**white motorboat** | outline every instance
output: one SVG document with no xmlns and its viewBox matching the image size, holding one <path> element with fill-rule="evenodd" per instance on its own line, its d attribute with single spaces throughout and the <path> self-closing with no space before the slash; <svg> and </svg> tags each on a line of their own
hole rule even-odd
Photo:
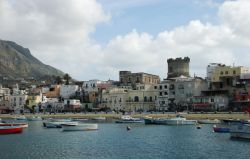
<svg viewBox="0 0 250 159">
<path fill-rule="evenodd" d="M 13 117 L 15 120 L 26 120 L 28 119 L 24 116 L 17 116 Z"/>
<path fill-rule="evenodd" d="M 168 125 L 193 125 L 197 123 L 197 120 L 188 120 L 185 118 L 181 116 L 176 116 L 178 117 L 167 119 L 165 119 L 165 124 Z"/>
<path fill-rule="evenodd" d="M 219 124 L 220 122 L 220 120 L 216 119 L 213 120 L 209 119 L 205 119 L 201 120 L 198 120 L 198 123 L 203 124 Z"/>
<path fill-rule="evenodd" d="M 144 121 L 139 118 L 134 118 L 128 115 L 124 115 L 126 116 L 122 116 L 120 120 L 114 121 L 117 123 L 140 123 Z"/>
<path fill-rule="evenodd" d="M 243 123 L 235 124 L 230 125 L 230 129 L 229 129 L 231 137 L 234 138 L 239 138 L 250 139 L 250 122 L 241 122 Z"/>
<path fill-rule="evenodd" d="M 93 130 L 97 130 L 98 128 L 98 124 L 79 124 L 75 125 L 69 124 L 62 124 L 62 130 L 65 131 L 84 131 Z"/>
<path fill-rule="evenodd" d="M 42 121 L 43 119 L 39 116 L 31 116 L 33 117 L 28 117 L 27 120 L 30 121 Z"/>
<path fill-rule="evenodd" d="M 96 117 L 91 120 L 100 120 L 101 121 L 106 120 L 106 117 Z"/>
<path fill-rule="evenodd" d="M 43 122 L 43 126 L 47 128 L 62 128 L 62 125 L 66 124 L 71 125 L 78 125 L 78 122 L 71 122 L 65 121 L 67 122 L 63 121 L 45 121 L 47 122 Z"/>
</svg>

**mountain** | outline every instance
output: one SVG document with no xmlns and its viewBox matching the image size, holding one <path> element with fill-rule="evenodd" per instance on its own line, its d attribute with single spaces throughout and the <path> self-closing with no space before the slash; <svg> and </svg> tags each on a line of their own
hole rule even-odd
<svg viewBox="0 0 250 159">
<path fill-rule="evenodd" d="M 29 49 L 23 47 L 15 43 L 16 42 L 0 40 L 0 76 L 9 77 L 7 78 L 14 79 L 19 77 L 22 78 L 28 78 L 32 77 L 36 79 L 40 79 L 46 77 L 53 76 L 51 75 L 58 76 L 63 76 L 64 74 L 63 72 L 59 70 L 48 65 L 43 64 L 43 63 L 36 58 L 30 53 Z"/>
</svg>

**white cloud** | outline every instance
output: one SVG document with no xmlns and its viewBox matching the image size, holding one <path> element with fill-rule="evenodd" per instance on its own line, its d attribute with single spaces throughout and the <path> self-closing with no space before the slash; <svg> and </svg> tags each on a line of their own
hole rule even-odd
<svg viewBox="0 0 250 159">
<path fill-rule="evenodd" d="M 250 50 L 250 32 L 248 28 L 250 24 L 249 18 L 250 14 L 250 1 L 245 0 L 231 1 L 224 2 L 219 8 L 218 15 L 220 19 L 220 23 L 216 25 L 208 22 L 203 24 L 200 20 L 190 21 L 187 25 L 160 32 L 156 37 L 146 33 L 134 30 L 126 35 L 115 37 L 109 41 L 107 45 L 101 46 L 89 38 L 89 34 L 95 31 L 95 26 L 99 23 L 110 21 L 110 15 L 104 12 L 102 6 L 95 1 L 86 0 L 60 1 L 62 0 L 46 1 L 34 0 L 8 1 L 0 0 L 0 38 L 5 39 L 12 40 L 25 46 L 31 48 L 32 53 L 47 64 L 52 65 L 66 72 L 68 72 L 75 78 L 82 80 L 87 80 L 92 78 L 109 79 L 118 79 L 118 70 L 130 70 L 134 72 L 141 71 L 160 75 L 164 79 L 167 74 L 167 59 L 170 58 L 189 56 L 191 58 L 190 69 L 190 75 L 194 74 L 202 76 L 206 74 L 206 66 L 211 62 L 217 62 L 224 63 L 228 65 L 232 64 L 249 66 L 248 61 L 250 57 L 247 50 Z M 205 2 L 213 3 L 214 1 L 209 0 Z"/>
</svg>

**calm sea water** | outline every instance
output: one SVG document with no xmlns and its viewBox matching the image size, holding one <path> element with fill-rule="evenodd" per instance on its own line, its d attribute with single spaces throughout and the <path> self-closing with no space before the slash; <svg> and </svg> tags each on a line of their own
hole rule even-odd
<svg viewBox="0 0 250 159">
<path fill-rule="evenodd" d="M 220 134 L 212 132 L 212 126 L 207 125 L 198 130 L 193 126 L 162 126 L 156 125 L 130 124 L 133 130 L 127 131 L 126 128 L 127 124 L 103 123 L 99 123 L 99 131 L 87 131 L 63 132 L 59 129 L 47 129 L 42 127 L 42 122 L 29 122 L 29 128 L 25 129 L 22 134 L 0 135 L 0 159 L 168 159 L 205 159 L 209 158 L 218 159 L 250 159 L 250 141 L 242 140 L 231 140 L 229 134 Z"/>
</svg>

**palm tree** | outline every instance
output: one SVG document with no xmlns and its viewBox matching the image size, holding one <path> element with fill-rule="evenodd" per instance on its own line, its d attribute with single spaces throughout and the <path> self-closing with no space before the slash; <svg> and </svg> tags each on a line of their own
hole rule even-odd
<svg viewBox="0 0 250 159">
<path fill-rule="evenodd" d="M 65 81 L 66 79 L 66 83 L 64 84 L 69 85 L 69 80 L 71 80 L 71 78 L 69 74 L 67 73 L 66 73 L 63 78 L 64 78 Z"/>
</svg>

